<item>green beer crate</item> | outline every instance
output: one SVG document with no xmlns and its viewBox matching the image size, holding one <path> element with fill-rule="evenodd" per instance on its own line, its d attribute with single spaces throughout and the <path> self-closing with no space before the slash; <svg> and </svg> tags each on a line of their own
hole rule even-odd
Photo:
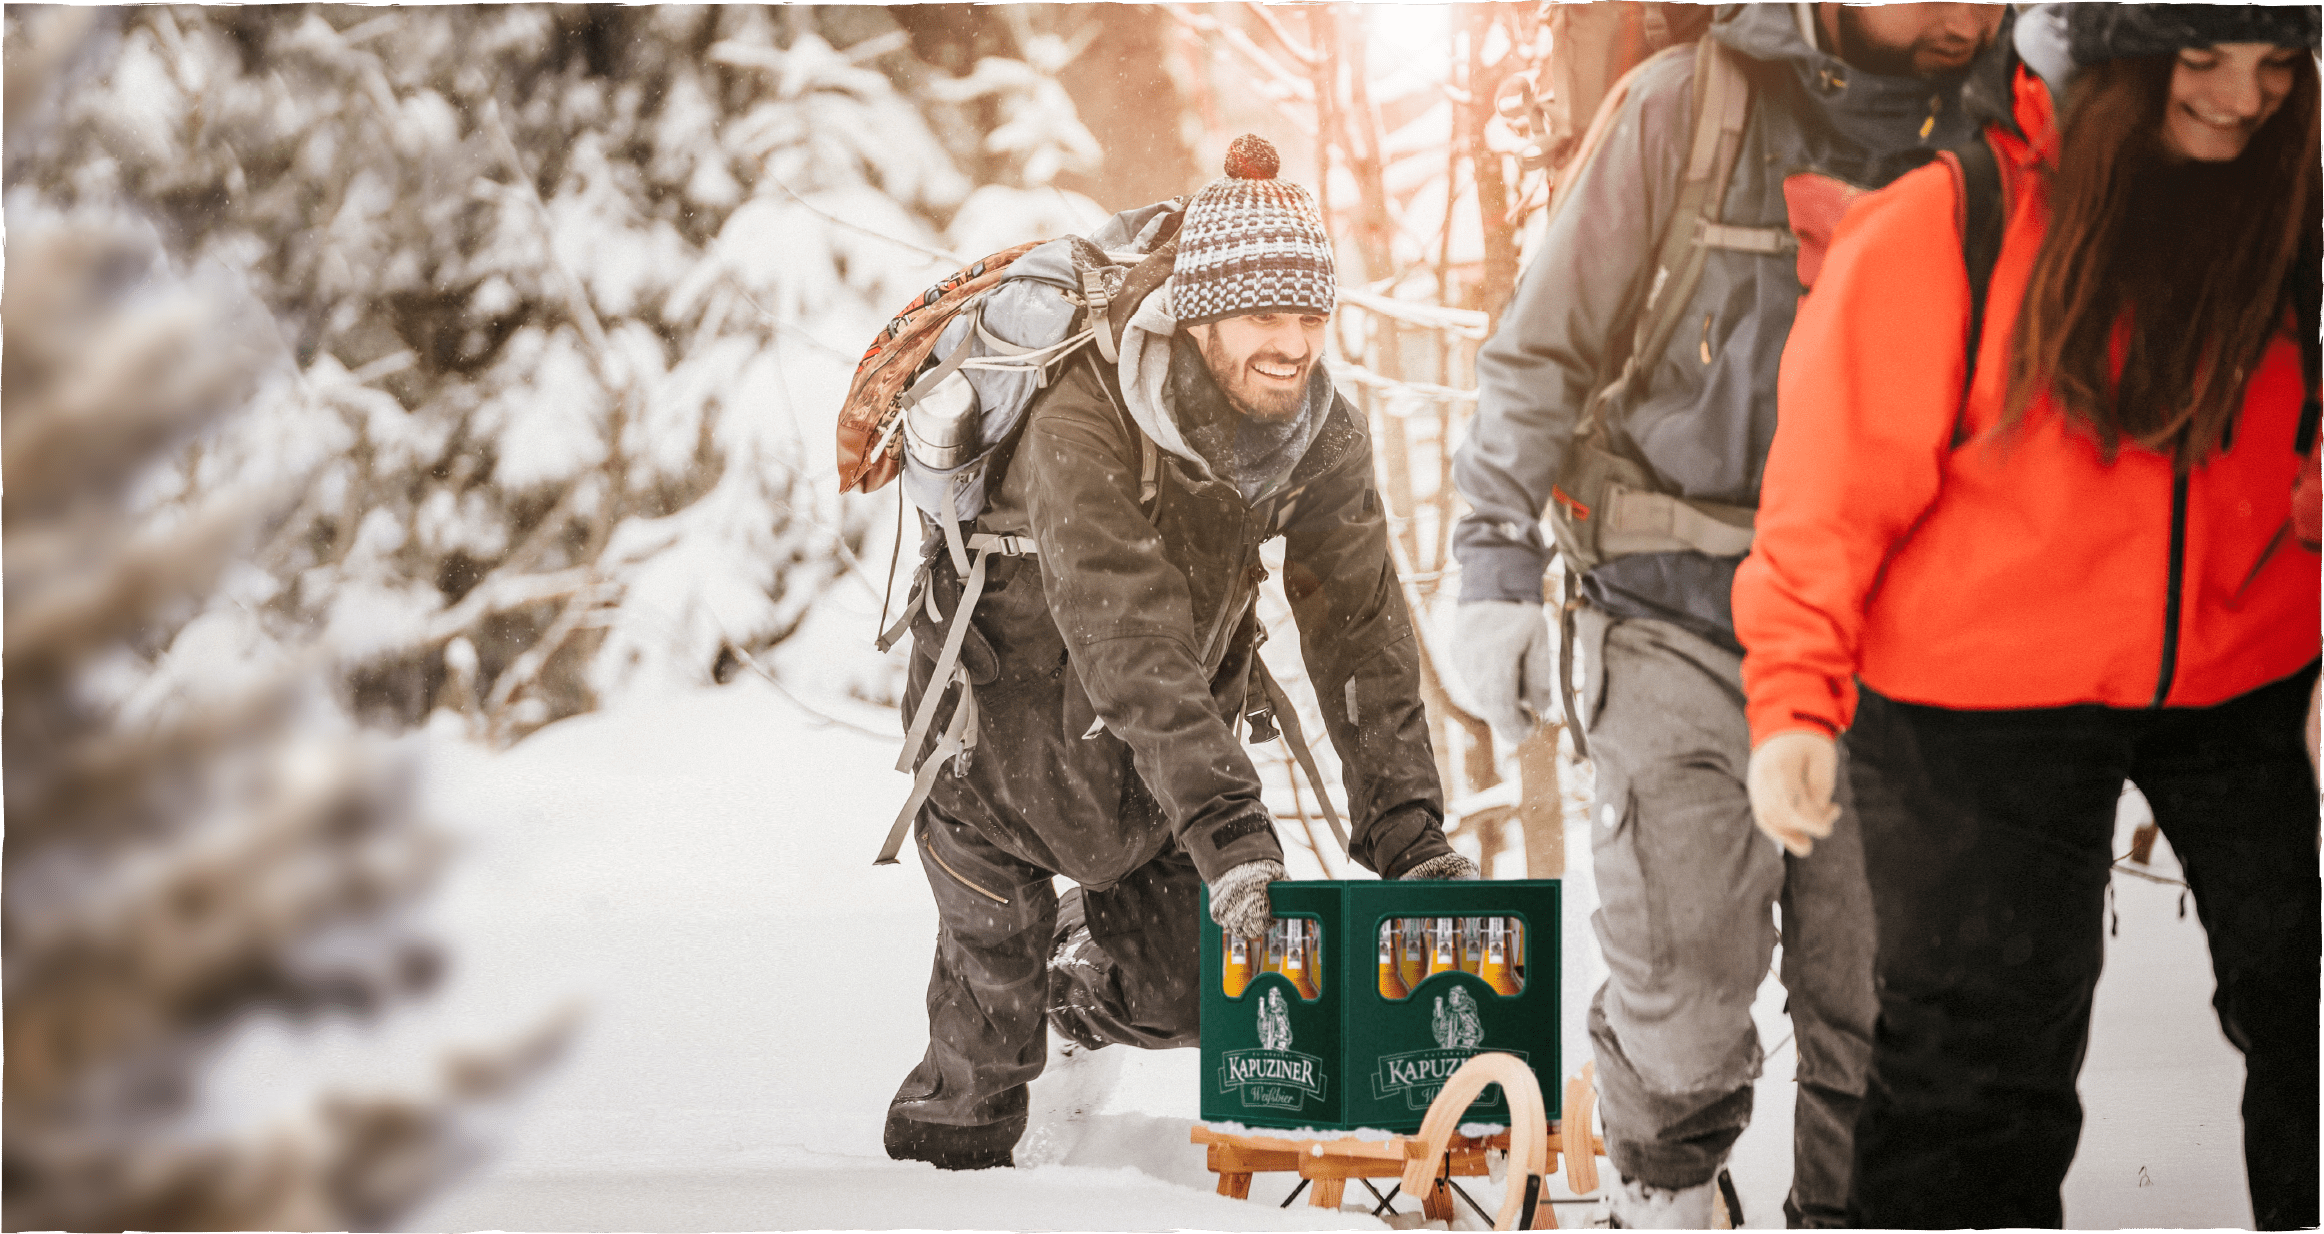
<svg viewBox="0 0 2324 1234">
<path fill-rule="evenodd" d="M 1367 881 L 1279 881 L 1270 887 L 1274 914 L 1314 922 L 1322 929 L 1315 998 L 1305 998 L 1289 976 L 1261 971 L 1238 996 L 1227 994 L 1225 938 L 1209 915 L 1206 893 L 1202 913 L 1202 1119 L 1283 1128 L 1416 1130 L 1443 1083 L 1470 1055 L 1503 1051 L 1525 1060 L 1539 1080 L 1550 1119 L 1561 1116 L 1559 880 L 1385 882 Z M 1522 989 L 1505 996 L 1475 974 L 1453 970 L 1424 978 L 1401 1000 L 1382 995 L 1378 974 L 1378 937 L 1384 920 L 1514 917 L 1523 927 Z M 1470 1105 L 1463 1122 L 1506 1122 L 1508 1108 L 1498 1085 Z"/>
</svg>

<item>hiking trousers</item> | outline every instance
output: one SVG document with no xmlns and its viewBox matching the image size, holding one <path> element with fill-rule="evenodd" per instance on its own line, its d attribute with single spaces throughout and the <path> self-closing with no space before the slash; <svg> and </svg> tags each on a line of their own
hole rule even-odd
<svg viewBox="0 0 2324 1234">
<path fill-rule="evenodd" d="M 1856 819 L 1847 810 L 1807 859 L 1789 857 L 1753 824 L 1745 782 L 1750 749 L 1738 655 L 1672 624 L 1582 611 L 1578 638 L 1588 668 L 1583 707 L 1596 780 L 1590 833 L 1600 904 L 1592 923 L 1610 972 L 1588 1016 L 1609 1155 L 1620 1174 L 1661 1189 L 1685 1188 L 1711 1180 L 1750 1118 L 1763 1049 L 1750 1011 L 1779 939 L 1771 908 L 1781 906 L 1782 969 L 1797 1052 L 1793 1182 L 1784 1206 L 1791 1226 L 1836 1226 L 1844 1217 L 1854 1126 L 1866 1073 L 1875 1008 L 1871 982 L 1871 917 Z"/>
<path fill-rule="evenodd" d="M 2064 1218 L 2060 1188 L 2074 1155 L 2083 1113 L 2075 1089 L 2104 951 L 2102 919 L 2118 799 L 2125 779 L 2139 786 L 2183 868 L 2206 934 L 2217 986 L 2213 1001 L 2224 1034 L 2245 1056 L 2244 1141 L 2250 1192 L 2259 1229 L 2310 1227 L 2318 1221 L 2318 790 L 2300 736 L 2315 665 L 2216 707 L 2128 710 L 2089 706 L 2017 711 L 1960 711 L 1901 703 L 1864 690 L 1850 737 L 1851 767 L 1877 915 L 1880 1004 L 1871 1082 L 1858 1132 L 1851 1216 L 1871 1228 L 2058 1227 Z"/>
<path fill-rule="evenodd" d="M 941 921 L 927 996 L 929 1047 L 892 1100 L 888 1117 L 961 1129 L 948 1139 L 998 1151 L 1012 1148 L 1027 1126 L 1028 1084 L 1041 1073 L 1047 1054 L 1045 1022 L 1087 1048 L 1113 1044 L 1160 1048 L 1197 1045 L 1199 1008 L 1199 878 L 1191 859 L 1174 844 L 1110 888 L 1068 892 L 1063 914 L 1049 872 L 1011 855 L 931 801 L 922 808 L 915 831 L 921 860 Z M 1075 942 L 1053 966 L 1060 940 Z"/>
</svg>

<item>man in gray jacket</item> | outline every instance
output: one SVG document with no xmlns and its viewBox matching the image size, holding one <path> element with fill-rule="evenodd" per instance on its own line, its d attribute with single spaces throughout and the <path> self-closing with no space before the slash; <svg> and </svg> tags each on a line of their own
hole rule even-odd
<svg viewBox="0 0 2324 1234">
<path fill-rule="evenodd" d="M 1044 1069 L 1047 1024 L 1078 1046 L 1183 1047 L 1198 1043 L 1198 889 L 1208 883 L 1212 917 L 1231 935 L 1259 935 L 1271 917 L 1266 885 L 1285 876 L 1273 818 L 1235 725 L 1265 710 L 1265 691 L 1254 689 L 1261 544 L 1284 539 L 1284 581 L 1328 734 L 1341 755 L 1356 860 L 1385 878 L 1474 878 L 1476 868 L 1447 845 L 1408 609 L 1391 561 L 1365 421 L 1336 390 L 1323 362 L 1324 331 L 1336 297 L 1329 237 L 1307 193 L 1275 178 L 1276 153 L 1248 135 L 1231 148 L 1226 176 L 1193 195 L 1176 236 L 1131 272 L 1103 322 L 1119 361 L 1075 360 L 1035 400 L 980 531 L 1018 550 L 993 561 L 959 656 L 977 701 L 977 742 L 961 775 L 939 775 L 917 818 L 916 839 L 942 922 L 927 999 L 931 1044 L 892 1100 L 883 1139 L 890 1155 L 959 1170 L 1007 1165 L 1027 1122 L 1027 1084 Z M 905 713 L 929 690 L 944 632 L 921 606 Z M 945 614 L 956 614 L 964 586 L 948 555 L 933 541 L 927 580 Z M 960 699 L 956 689 L 933 719 L 940 732 Z M 1061 874 L 1078 884 L 1060 899 L 1050 881 Z"/>
<path fill-rule="evenodd" d="M 1764 836 L 1754 826 L 1745 785 L 1751 752 L 1728 595 L 1744 545 L 1726 532 L 1690 547 L 1612 555 L 1582 577 L 1577 645 L 1586 669 L 1578 706 L 1596 776 L 1591 837 L 1600 904 L 1593 921 L 1610 974 L 1589 1012 L 1610 1157 L 1622 1178 L 1614 1216 L 1627 1227 L 1706 1227 L 1716 1174 L 1749 1115 L 1763 1052 L 1749 1011 L 1777 940 L 1770 905 L 1780 905 L 1783 970 L 1797 1054 L 1791 1225 L 1833 1225 L 1843 1221 L 1856 1110 L 1863 1092 L 1875 1012 L 1870 965 L 1873 929 L 1854 819 L 1843 811 L 1827 835 Z M 1573 170 L 1509 310 L 1478 358 L 1479 412 L 1456 461 L 1455 480 L 1473 510 L 1455 533 L 1462 574 L 1455 665 L 1487 717 L 1510 738 L 1552 713 L 1558 685 L 1541 586 L 1552 553 L 1540 527 L 1590 399 L 1659 282 L 1652 273 L 1693 143 L 1695 57 L 1679 53 L 1641 71 L 1590 164 Z M 1879 186 L 1976 133 L 1962 96 L 1988 85 L 2006 53 L 2005 6 L 1968 4 L 1722 6 L 1708 36 L 1739 56 L 1751 106 L 1718 220 L 1733 229 L 1829 228 L 1787 216 L 1787 184 L 1804 198 Z M 1741 523 L 1753 506 L 1776 419 L 1776 373 L 1796 304 L 1815 265 L 1786 244 L 1759 251 L 1714 247 L 1662 353 L 1639 357 L 1635 380 L 1603 409 L 1608 449 L 1643 466 L 1664 495 Z"/>
</svg>

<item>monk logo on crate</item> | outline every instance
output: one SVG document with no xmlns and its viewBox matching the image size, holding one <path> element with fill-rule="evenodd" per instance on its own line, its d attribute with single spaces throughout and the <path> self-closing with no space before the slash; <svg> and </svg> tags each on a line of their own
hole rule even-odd
<svg viewBox="0 0 2324 1234">
<path fill-rule="evenodd" d="M 1309 1098 L 1321 1101 L 1325 1096 L 1329 1081 L 1322 1073 L 1320 1057 L 1292 1051 L 1292 1031 L 1287 1002 L 1281 988 L 1270 988 L 1259 1002 L 1256 1020 L 1261 1049 L 1227 1051 L 1222 1057 L 1220 1076 L 1221 1091 L 1238 1088 L 1244 1105 L 1272 1109 L 1299 1110 Z"/>
<path fill-rule="evenodd" d="M 1270 990 L 1259 1006 L 1257 1026 L 1263 1050 L 1270 1051 L 1288 1051 L 1292 1043 L 1292 1033 L 1287 1004 L 1280 988 Z"/>
<path fill-rule="evenodd" d="M 1449 994 L 1436 999 L 1432 1016 L 1433 1033 L 1441 1049 L 1473 1051 L 1483 1040 L 1483 1028 L 1476 1002 L 1467 990 L 1455 987 Z"/>
<path fill-rule="evenodd" d="M 1425 1110 L 1443 1086 L 1444 1082 L 1470 1058 L 1481 1051 L 1484 1035 L 1477 1003 L 1467 990 L 1457 987 L 1436 999 L 1430 1024 L 1438 1048 L 1380 1056 L 1372 1078 L 1373 1098 L 1385 1101 L 1401 1096 L 1408 1109 Z M 1479 1107 L 1496 1108 L 1500 1105 L 1497 1087 L 1476 1102 Z M 1523 1060 L 1528 1055 L 1524 1050 L 1503 1050 Z"/>
</svg>

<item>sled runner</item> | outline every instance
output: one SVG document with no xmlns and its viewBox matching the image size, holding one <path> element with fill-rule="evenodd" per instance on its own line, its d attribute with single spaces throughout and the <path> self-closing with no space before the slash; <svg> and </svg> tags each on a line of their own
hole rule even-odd
<svg viewBox="0 0 2324 1234">
<path fill-rule="evenodd" d="M 1417 1133 L 1384 1139 L 1303 1138 L 1224 1132 L 1197 1123 L 1191 1130 L 1190 1141 L 1207 1146 L 1207 1168 L 1217 1176 L 1218 1195 L 1248 1200 L 1254 1173 L 1296 1173 L 1300 1180 L 1281 1206 L 1287 1207 L 1305 1192 L 1311 1206 L 1336 1211 L 1352 1178 L 1378 1200 L 1373 1216 L 1390 1215 L 1399 1196 L 1418 1196 L 1425 1219 L 1452 1221 L 1456 1195 L 1496 1229 L 1555 1229 L 1555 1215 L 1543 1192 L 1562 1155 L 1569 1189 L 1582 1196 L 1598 1188 L 1596 1157 L 1604 1152 L 1603 1139 L 1589 1131 L 1594 1101 L 1590 1064 L 1566 1082 L 1563 1121 L 1548 1122 L 1538 1083 L 1524 1062 L 1505 1053 L 1472 1056 L 1446 1083 Z M 1463 1135 L 1456 1129 L 1460 1118 L 1483 1088 L 1502 1084 L 1511 1106 L 1513 1128 L 1486 1136 Z M 1488 1152 L 1509 1154 L 1508 1191 L 1499 1214 L 1487 1214 L 1454 1180 L 1488 1175 Z M 1370 1180 L 1395 1178 L 1392 1190 L 1382 1193 Z"/>
</svg>

